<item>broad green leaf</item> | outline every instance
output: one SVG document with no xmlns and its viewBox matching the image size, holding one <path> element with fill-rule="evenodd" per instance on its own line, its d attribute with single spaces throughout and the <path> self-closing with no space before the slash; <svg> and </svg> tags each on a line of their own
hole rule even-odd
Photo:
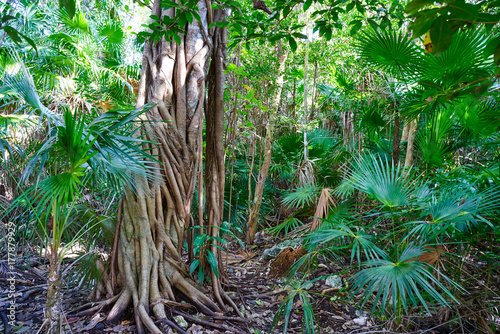
<svg viewBox="0 0 500 334">
<path fill-rule="evenodd" d="M 425 6 L 432 5 L 434 2 L 434 0 L 414 0 L 412 1 L 406 5 L 405 10 L 405 12 L 411 15 L 417 12 L 421 9 L 427 7 Z"/>
<path fill-rule="evenodd" d="M 174 33 L 172 36 L 174 40 L 175 40 L 178 45 L 182 44 L 181 43 L 181 37 L 178 35 Z"/>
<path fill-rule="evenodd" d="M 370 18 L 369 20 L 368 18 L 368 22 L 371 27 L 373 30 L 377 30 L 379 27 L 377 23 L 376 23 L 374 19 Z"/>
<path fill-rule="evenodd" d="M 353 36 L 357 33 L 362 26 L 362 22 L 356 22 L 353 26 L 350 31 L 350 35 Z"/>
<path fill-rule="evenodd" d="M 498 36 L 494 38 L 490 40 L 489 40 L 487 45 L 484 49 L 484 57 L 486 58 L 490 56 L 495 53 L 495 49 L 496 50 L 498 45 L 500 45 L 500 36 Z"/>
<path fill-rule="evenodd" d="M 72 19 L 75 14 L 76 10 L 75 0 L 59 0 L 59 4 L 60 8 L 64 8 L 66 11 L 70 19 Z"/>
<path fill-rule="evenodd" d="M 239 8 L 241 8 L 241 4 L 237 1 L 231 1 L 233 0 L 229 1 L 225 3 L 227 7 L 228 6 L 233 6 Z"/>
<path fill-rule="evenodd" d="M 366 10 L 362 4 L 358 1 L 356 1 L 355 4 L 356 8 L 359 13 L 363 14 L 367 11 Z"/>
<path fill-rule="evenodd" d="M 413 23 L 412 21 L 409 25 L 409 29 L 412 30 L 413 34 L 412 38 L 416 38 L 421 36 L 428 32 L 431 27 L 434 21 L 434 18 L 430 19 L 426 16 L 422 15 L 422 16 L 417 17 Z"/>
<path fill-rule="evenodd" d="M 200 263 L 199 259 L 196 259 L 191 263 L 190 268 L 190 274 L 192 274 L 196 269 Z"/>
<path fill-rule="evenodd" d="M 9 26 L 5 26 L 7 27 L 4 27 L 4 30 L 15 43 L 19 45 L 22 41 L 17 30 Z"/>
<path fill-rule="evenodd" d="M 305 34 L 295 32 L 295 33 L 292 34 L 292 36 L 302 39 L 307 39 L 307 35 L 303 35 Z"/>
<path fill-rule="evenodd" d="M 218 268 L 218 263 L 216 258 L 214 254 L 211 250 L 207 250 L 207 259 L 212 270 L 215 273 L 216 277 L 219 277 Z"/>
<path fill-rule="evenodd" d="M 432 41 L 433 45 L 433 50 L 435 54 L 439 54 L 446 50 L 451 44 L 453 37 L 453 33 L 452 28 L 450 23 L 445 16 L 439 16 L 434 22 L 430 30 L 430 37 Z"/>
<path fill-rule="evenodd" d="M 179 6 L 178 4 L 172 1 L 168 0 L 162 0 L 161 3 L 163 8 L 174 8 Z"/>
<path fill-rule="evenodd" d="M 306 0 L 303 6 L 303 11 L 307 11 L 312 4 L 312 0 Z"/>
<path fill-rule="evenodd" d="M 198 275 L 198 279 L 200 284 L 203 285 L 204 279 L 204 271 L 203 266 L 199 266 Z"/>
<path fill-rule="evenodd" d="M 288 39 L 288 41 L 292 51 L 295 52 L 297 49 L 297 44 L 295 40 L 292 36 L 289 36 Z"/>
<path fill-rule="evenodd" d="M 466 2 L 458 0 L 451 3 L 448 7 L 450 17 L 464 20 L 469 21 L 475 21 L 479 13 L 478 11 L 479 9 L 477 6 L 469 3 L 464 3 Z"/>
</svg>

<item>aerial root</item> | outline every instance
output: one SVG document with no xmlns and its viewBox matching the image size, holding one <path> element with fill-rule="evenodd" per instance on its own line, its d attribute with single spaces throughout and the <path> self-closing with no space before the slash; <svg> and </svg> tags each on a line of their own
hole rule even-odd
<svg viewBox="0 0 500 334">
<path fill-rule="evenodd" d="M 98 312 L 105 307 L 112 304 L 113 303 L 119 299 L 122 294 L 122 293 L 119 294 L 106 300 L 105 300 L 98 302 L 93 302 L 87 303 L 67 313 L 73 316 L 78 317 L 89 315 Z"/>
<path fill-rule="evenodd" d="M 224 331 L 228 331 L 232 333 L 245 334 L 246 332 L 241 330 L 237 327 L 223 324 L 217 323 L 210 321 L 197 318 L 183 312 L 172 309 L 172 313 L 183 316 L 187 320 L 194 323 L 207 327 L 218 329 Z M 213 320 L 219 320 L 231 321 L 237 319 L 241 322 L 248 322 L 248 320 L 244 319 L 236 318 L 232 317 L 228 317 L 212 316 Z"/>
</svg>

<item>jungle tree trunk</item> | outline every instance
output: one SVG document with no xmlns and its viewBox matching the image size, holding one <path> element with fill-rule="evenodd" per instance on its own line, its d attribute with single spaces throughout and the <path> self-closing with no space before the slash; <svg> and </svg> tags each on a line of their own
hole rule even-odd
<svg viewBox="0 0 500 334">
<path fill-rule="evenodd" d="M 127 188 L 123 200 L 123 210 L 117 251 L 118 269 L 117 283 L 120 289 L 120 296 L 108 316 L 108 321 L 116 321 L 129 303 L 133 302 L 138 334 L 145 331 L 144 325 L 151 333 L 162 333 L 148 313 L 151 306 L 156 319 L 166 319 L 164 300 L 175 301 L 174 290 L 182 293 L 202 312 L 209 314 L 220 311 L 219 306 L 196 288 L 194 282 L 190 283 L 188 267 L 181 259 L 186 227 L 194 225 L 190 210 L 197 175 L 199 134 L 203 123 L 202 113 L 205 91 L 205 79 L 212 42 L 206 39 L 211 16 L 211 9 L 206 9 L 210 2 L 200 1 L 198 7 L 201 23 L 194 20 L 192 24 L 188 24 L 179 44 L 162 39 L 156 43 L 145 43 L 137 103 L 137 108 L 151 102 L 155 106 L 147 112 L 148 122 L 144 123 L 144 135 L 155 143 L 151 145 L 151 154 L 158 157 L 159 162 L 156 166 L 161 173 L 159 181 L 137 177 L 137 182 L 142 186 Z M 210 175 L 223 182 L 221 171 L 219 133 L 221 118 L 217 113 L 207 112 L 207 132 L 216 136 L 209 136 L 211 150 L 216 156 L 209 164 Z M 219 185 L 212 183 L 206 186 L 212 193 L 207 198 L 210 219 L 214 222 L 220 220 L 221 196 Z M 160 1 L 155 1 L 152 14 L 161 18 L 166 15 L 174 17 L 174 8 L 162 10 Z M 108 286 L 108 294 L 113 295 L 114 291 Z M 216 64 L 214 72 L 220 71 L 220 66 Z M 213 287 L 220 286 L 217 279 Z M 217 229 L 213 229 L 211 233 L 217 233 Z"/>
<path fill-rule="evenodd" d="M 215 27 L 213 39 L 213 53 L 208 76 L 208 107 L 205 113 L 206 117 L 206 155 L 205 172 L 206 194 L 206 203 L 205 210 L 207 218 L 208 233 L 215 237 L 219 237 L 219 227 L 221 226 L 224 208 L 225 166 L 224 162 L 225 158 L 225 153 L 223 140 L 224 134 L 224 92 L 225 76 L 224 72 L 227 50 L 227 26 L 223 27 Z M 213 270 L 212 273 L 212 283 L 214 295 L 217 302 L 223 307 L 224 303 L 223 298 L 237 310 L 236 306 L 224 293 L 220 285 L 220 281 Z M 214 11 L 214 22 L 224 22 L 227 18 L 227 9 L 218 9 Z M 215 241 L 209 248 L 218 259 L 219 267 L 221 267 L 222 261 Z M 221 269 L 217 272 L 221 275 Z"/>
<path fill-rule="evenodd" d="M 406 153 L 405 160 L 405 168 L 412 166 L 413 160 L 414 145 L 416 130 L 417 132 L 418 121 L 419 117 L 418 116 L 416 120 L 411 121 L 408 132 L 408 140 Z"/>
<path fill-rule="evenodd" d="M 400 130 L 400 119 L 399 112 L 395 111 L 394 129 L 393 136 L 393 143 L 392 147 L 393 151 L 393 161 L 395 165 L 398 165 L 399 161 L 400 145 L 400 134 L 399 136 Z"/>
<path fill-rule="evenodd" d="M 61 328 L 62 308 L 61 283 L 60 260 L 58 252 L 54 244 L 50 246 L 49 262 L 50 262 L 48 277 L 47 300 L 45 311 L 45 318 L 47 322 L 47 334 L 58 334 L 62 332 Z"/>
<path fill-rule="evenodd" d="M 275 117 L 278 112 L 277 109 L 280 103 L 281 92 L 284 84 L 284 71 L 286 59 L 287 59 L 288 51 L 279 50 L 278 54 L 279 58 L 278 78 L 277 78 L 273 101 L 267 127 L 266 128 L 266 134 L 264 148 L 264 160 L 260 169 L 255 188 L 255 193 L 252 205 L 251 204 L 248 222 L 248 229 L 246 237 L 247 244 L 253 244 L 255 239 L 255 235 L 257 231 L 258 223 L 258 218 L 260 211 L 265 182 L 269 171 L 272 155 L 272 143 L 274 131 L 274 123 Z"/>
<path fill-rule="evenodd" d="M 351 104 L 349 103 L 348 107 L 344 106 L 345 109 L 341 112 L 342 129 L 343 137 L 343 143 L 345 147 L 349 146 L 351 142 L 353 130 L 353 120 L 354 114 L 351 110 Z"/>
</svg>

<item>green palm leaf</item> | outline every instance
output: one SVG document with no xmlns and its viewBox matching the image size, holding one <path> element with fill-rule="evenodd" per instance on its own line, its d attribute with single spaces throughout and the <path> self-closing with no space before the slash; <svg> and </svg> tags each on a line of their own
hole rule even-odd
<svg viewBox="0 0 500 334">
<path fill-rule="evenodd" d="M 361 33 L 355 46 L 362 60 L 371 64 L 379 69 L 398 77 L 413 76 L 421 70 L 421 51 L 416 44 L 412 42 L 410 38 L 401 33 L 390 30 L 386 32 L 373 31 L 366 33 Z"/>
<path fill-rule="evenodd" d="M 445 90 L 456 85 L 461 82 L 468 81 L 472 81 L 479 78 L 487 77 L 492 70 L 494 65 L 490 59 L 485 59 L 483 53 L 488 41 L 481 30 L 474 31 L 468 30 L 465 32 L 459 32 L 453 36 L 453 40 L 449 48 L 444 52 L 435 57 L 433 54 L 427 54 L 422 58 L 423 62 L 422 71 L 423 79 L 434 81 Z"/>
<path fill-rule="evenodd" d="M 392 208 L 408 205 L 414 190 L 419 181 L 413 177 L 412 169 L 406 170 L 399 165 L 395 166 L 393 162 L 389 163 L 388 158 L 369 154 L 362 157 L 355 158 L 351 168 L 347 169 L 346 174 L 346 183 L 356 189 L 373 197 L 387 207 Z"/>
<path fill-rule="evenodd" d="M 408 245 L 397 259 L 393 260 L 387 257 L 384 259 L 367 261 L 365 264 L 368 268 L 363 269 L 351 278 L 352 286 L 352 291 L 351 298 L 363 289 L 361 308 L 373 297 L 374 298 L 373 313 L 379 304 L 382 309 L 386 309 L 389 303 L 392 303 L 394 313 L 397 314 L 402 308 L 407 313 L 410 302 L 415 306 L 422 305 L 429 312 L 428 305 L 424 298 L 423 292 L 441 305 L 446 306 L 450 305 L 443 295 L 447 295 L 451 299 L 456 302 L 456 300 L 449 290 L 440 282 L 436 279 L 432 273 L 435 269 L 425 263 L 414 260 L 425 252 L 422 248 Z M 458 285 L 445 276 L 440 274 L 450 284 L 454 287 L 461 289 Z M 434 286 L 440 289 L 442 293 L 438 292 Z M 372 296 L 376 291 L 376 296 Z"/>
<path fill-rule="evenodd" d="M 453 148 L 450 141 L 448 140 L 447 136 L 450 131 L 453 124 L 453 107 L 449 104 L 447 108 L 433 114 L 427 124 L 425 129 L 417 134 L 416 139 L 417 145 L 422 155 L 422 159 L 430 166 L 433 165 L 439 167 L 443 164 L 447 155 L 453 151 Z"/>
<path fill-rule="evenodd" d="M 467 233 L 471 231 L 475 228 L 479 229 L 490 228 L 494 226 L 491 221 L 497 215 L 500 210 L 500 186 L 494 186 L 479 190 L 475 189 L 475 184 L 465 188 L 463 184 L 449 186 L 444 187 L 438 192 L 436 191 L 431 193 L 425 202 L 421 203 L 420 207 L 422 211 L 421 220 L 409 223 L 413 227 L 408 237 L 411 238 L 415 236 L 427 240 L 434 240 L 440 235 L 446 235 L 451 238 L 455 237 L 457 233 Z"/>
<path fill-rule="evenodd" d="M 316 200 L 317 200 L 319 193 L 321 189 L 316 185 L 307 185 L 297 188 L 283 197 L 282 203 L 287 206 L 291 208 L 299 209 L 307 207 L 313 205 Z"/>
<path fill-rule="evenodd" d="M 62 123 L 60 116 L 52 112 L 41 103 L 40 98 L 35 88 L 33 78 L 26 68 L 23 61 L 19 57 L 16 51 L 11 51 L 10 55 L 13 61 L 7 68 L 0 67 L 0 75 L 1 75 L 5 86 L 9 88 L 29 106 L 35 110 L 39 110 L 42 116 L 44 115 L 51 120 L 57 125 L 61 125 Z"/>
<path fill-rule="evenodd" d="M 373 243 L 374 236 L 366 233 L 362 230 L 358 230 L 352 229 L 348 226 L 343 224 L 335 224 L 335 227 L 329 227 L 327 223 L 324 223 L 316 230 L 310 233 L 305 239 L 311 244 L 327 244 L 334 241 L 336 246 L 328 247 L 331 249 L 341 249 L 349 247 L 352 248 L 351 253 L 351 262 L 352 264 L 355 257 L 360 265 L 361 263 L 361 253 L 362 251 L 367 259 L 378 259 L 382 256 L 386 256 L 385 252 Z"/>
</svg>

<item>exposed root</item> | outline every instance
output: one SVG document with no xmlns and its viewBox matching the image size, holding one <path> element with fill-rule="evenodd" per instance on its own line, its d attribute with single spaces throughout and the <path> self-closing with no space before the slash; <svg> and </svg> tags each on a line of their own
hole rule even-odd
<svg viewBox="0 0 500 334">
<path fill-rule="evenodd" d="M 208 29 L 208 22 L 201 20 L 190 23 L 186 34 L 179 43 L 162 40 L 157 43 L 145 43 L 139 88 L 136 106 L 141 107 L 148 103 L 154 106 L 144 115 L 144 127 L 138 136 L 151 141 L 140 149 L 147 149 L 157 160 L 150 162 L 158 171 L 157 179 L 149 179 L 138 174 L 134 181 L 134 191 L 127 188 L 121 201 L 119 219 L 110 266 L 103 276 L 103 283 L 98 286 L 93 297 L 114 295 L 115 287 L 121 291 L 106 320 L 116 322 L 128 305 L 133 304 L 138 334 L 144 332 L 161 333 L 160 323 L 176 328 L 174 323 L 167 319 L 165 304 L 175 303 L 179 293 L 189 300 L 200 312 L 212 316 L 229 306 L 239 313 L 238 308 L 223 292 L 219 278 L 212 272 L 212 286 L 213 300 L 190 280 L 189 269 L 182 259 L 186 230 L 193 221 L 190 211 L 196 182 L 196 171 L 200 162 L 197 157 L 202 147 L 199 139 L 203 126 L 203 104 L 205 99 L 206 73 L 209 63 L 209 39 L 214 37 L 214 31 L 218 31 L 218 44 L 225 47 L 227 42 L 221 29 Z M 223 116 L 224 77 L 218 77 L 217 96 L 210 97 L 210 102 L 218 102 L 217 117 L 211 112 L 207 112 L 207 138 L 211 138 L 205 155 L 218 158 L 207 161 L 207 178 L 213 180 L 207 183 L 207 220 L 210 226 L 207 233 L 214 237 L 218 236 L 218 226 L 222 220 L 224 184 Z M 174 9 L 163 10 L 160 1 L 156 1 L 151 12 L 159 17 L 176 15 Z M 216 73 L 223 73 L 223 55 L 225 50 L 221 48 L 215 58 L 220 70 Z M 201 18 L 210 15 L 205 2 L 199 1 L 198 8 Z M 218 10 L 215 14 L 225 17 L 225 10 Z M 218 250 L 212 244 L 212 251 L 217 259 Z M 209 31 L 210 36 L 203 36 L 201 30 Z"/>
<path fill-rule="evenodd" d="M 105 307 L 110 305 L 119 299 L 123 293 L 119 294 L 106 300 L 99 302 L 93 302 L 85 304 L 68 313 L 74 315 L 75 317 L 79 317 L 92 314 L 98 312 Z"/>
</svg>

